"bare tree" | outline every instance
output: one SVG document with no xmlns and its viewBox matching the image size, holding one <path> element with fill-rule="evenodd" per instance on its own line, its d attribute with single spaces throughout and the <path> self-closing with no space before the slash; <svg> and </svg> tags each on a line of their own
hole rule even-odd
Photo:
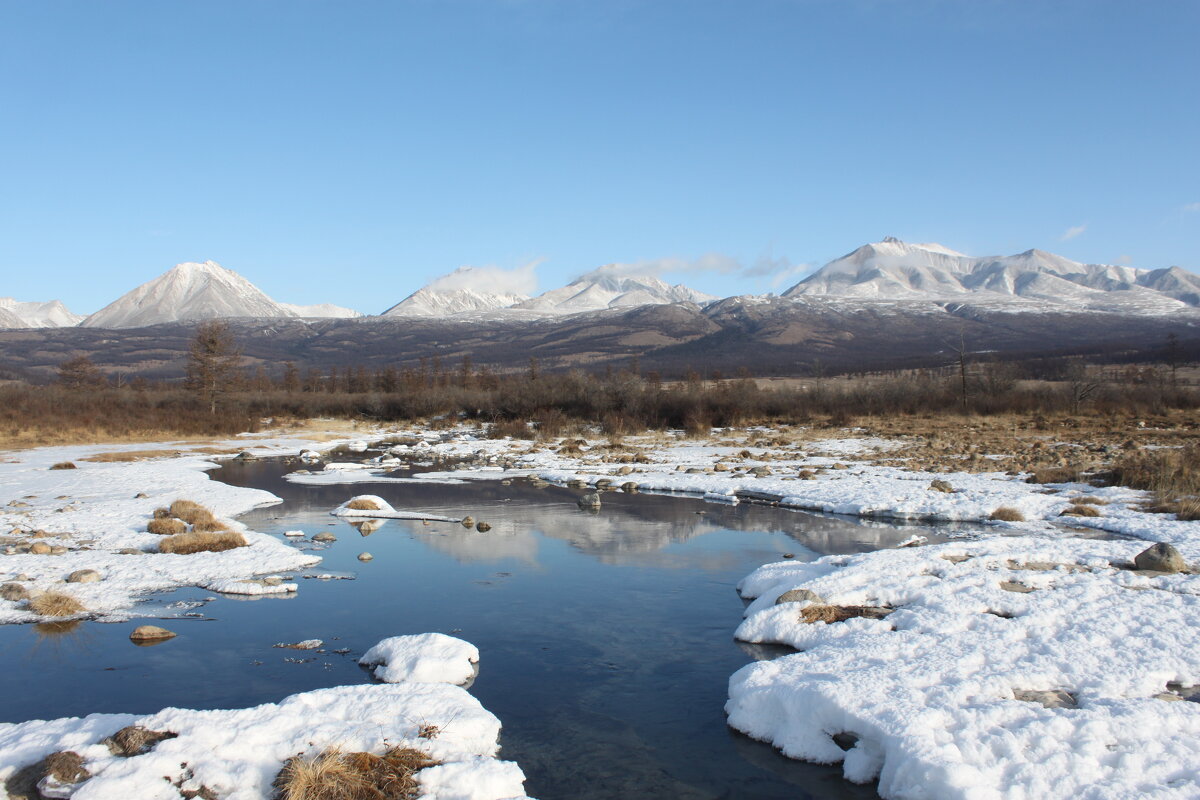
<svg viewBox="0 0 1200 800">
<path fill-rule="evenodd" d="M 80 355 L 60 363 L 58 367 L 58 380 L 64 386 L 75 389 L 80 389 L 94 387 L 102 385 L 106 382 L 104 376 L 87 355 Z"/>
<path fill-rule="evenodd" d="M 199 393 L 209 408 L 211 414 L 215 414 L 219 399 L 229 391 L 236 378 L 241 359 L 241 353 L 228 324 L 220 320 L 200 323 L 190 346 L 187 367 L 187 381 L 189 386 Z"/>
<path fill-rule="evenodd" d="M 1091 375 L 1085 364 L 1075 361 L 1068 366 L 1065 375 L 1066 385 L 1072 408 L 1072 414 L 1079 414 L 1083 402 L 1101 387 L 1101 383 Z"/>
</svg>

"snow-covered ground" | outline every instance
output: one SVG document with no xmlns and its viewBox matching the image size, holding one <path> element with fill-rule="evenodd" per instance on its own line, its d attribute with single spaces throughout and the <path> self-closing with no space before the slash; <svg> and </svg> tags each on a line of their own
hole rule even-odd
<svg viewBox="0 0 1200 800">
<path fill-rule="evenodd" d="M 525 797 L 523 773 L 517 764 L 497 759 L 501 722 L 461 687 L 437 682 L 401 682 L 381 685 L 342 686 L 296 694 L 278 702 L 240 710 L 190 710 L 169 708 L 151 715 L 95 714 L 85 717 L 0 725 L 0 785 L 16 773 L 55 752 L 70 751 L 79 755 L 91 777 L 73 784 L 54 780 L 41 784 L 50 796 L 89 800 L 178 800 L 206 788 L 209 793 L 198 795 L 226 800 L 263 800 L 274 795 L 271 784 L 289 757 L 311 758 L 332 747 L 347 752 L 382 752 L 390 747 L 414 748 L 439 763 L 416 773 L 422 800 L 496 800 Z M 176 735 L 155 743 L 149 751 L 131 756 L 115 755 L 103 741 L 128 725 Z M 447 642 L 430 640 L 434 662 L 446 654 Z M 455 640 L 461 648 L 475 649 L 467 643 Z"/>
<path fill-rule="evenodd" d="M 754 601 L 736 635 L 745 641 L 789 644 L 802 652 L 741 669 L 730 682 L 729 723 L 799 759 L 843 763 L 847 777 L 861 781 L 877 778 L 887 798 L 1200 797 L 1200 703 L 1171 702 L 1200 681 L 1200 575 L 1145 575 L 1126 566 L 1150 541 L 1173 543 L 1192 564 L 1200 563 L 1200 524 L 1141 510 L 1145 492 L 1080 484 L 1036 485 L 1004 472 L 935 473 L 872 462 L 873 455 L 894 459 L 903 443 L 844 433 L 768 441 L 770 430 L 718 431 L 705 441 L 676 434 L 549 442 L 485 438 L 479 430 L 462 426 L 438 432 L 416 427 L 390 431 L 382 457 L 345 456 L 319 469 L 313 456 L 290 479 L 325 484 L 386 480 L 449 482 L 535 477 L 572 488 L 683 493 L 714 502 L 770 501 L 785 507 L 884 518 L 986 522 L 994 534 L 969 533 L 958 542 L 763 566 L 740 587 Z M 271 538 L 246 531 L 251 546 L 223 553 L 182 556 L 120 554 L 122 548 L 150 549 L 158 537 L 142 532 L 153 509 L 183 496 L 207 505 L 224 518 L 276 500 L 271 494 L 210 482 L 204 455 L 111 465 L 80 460 L 103 447 L 29 450 L 0 465 L 0 487 L 14 502 L 0 511 L 0 526 L 56 534 L 39 540 L 69 548 L 59 555 L 7 555 L 0 562 L 3 578 L 46 590 L 76 569 L 96 569 L 106 580 L 67 587 L 93 612 L 124 615 L 148 591 L 186 585 L 230 587 L 257 575 L 298 568 L 316 559 Z M 774 604 L 780 593 L 807 588 L 831 605 L 881 607 L 884 617 L 804 622 L 806 602 Z M 292 454 L 315 445 L 304 440 L 261 439 L 257 450 Z M 0 601 L 0 623 L 34 619 L 19 602 Z M 376 660 L 404 672 L 407 648 L 388 645 Z M 1085 496 L 1097 516 L 1061 516 Z M 1001 507 L 1018 511 L 1024 522 L 987 522 Z M 397 510 L 385 504 L 376 516 L 421 517 L 421 509 Z M 49 471 L 51 463 L 74 460 L 79 470 Z M 470 655 L 455 651 L 444 656 L 465 669 Z M 1080 538 L 1090 530 L 1133 538 Z M 400 465 L 413 465 L 411 475 L 386 477 Z M 343 449 L 361 453 L 362 441 Z"/>
<path fill-rule="evenodd" d="M 1127 798 L 1200 796 L 1200 703 L 1178 702 L 1200 678 L 1200 575 L 1146 574 L 1124 568 L 1146 543 L 1019 535 L 827 558 L 804 564 L 789 562 L 765 565 L 741 582 L 740 591 L 755 599 L 736 635 L 745 642 L 790 644 L 801 652 L 743 668 L 730 680 L 729 721 L 734 728 L 775 745 L 790 756 L 822 763 L 843 762 L 846 778 L 857 781 L 880 780 L 880 792 L 886 798 Z M 882 619 L 858 618 L 832 623 L 803 621 L 801 612 L 815 601 L 775 603 L 782 594 L 798 588 L 815 592 L 821 604 L 894 608 Z M 849 733 L 858 739 L 846 753 L 831 737 Z"/>
<path fill-rule="evenodd" d="M 232 518 L 251 509 L 280 502 L 271 492 L 235 487 L 209 479 L 206 471 L 216 466 L 212 455 L 204 454 L 126 462 L 91 462 L 83 460 L 94 454 L 175 448 L 186 451 L 187 443 L 53 447 L 6 453 L 0 462 L 0 583 L 17 582 L 31 592 L 52 591 L 69 594 L 83 604 L 89 616 L 112 619 L 136 613 L 134 604 L 147 593 L 193 585 L 215 591 L 244 594 L 295 591 L 295 585 L 252 579 L 319 563 L 319 557 L 295 549 L 272 537 L 247 530 Z M 162 537 L 145 532 L 154 509 L 178 499 L 189 499 L 208 507 L 235 530 L 243 532 L 249 546 L 217 553 L 207 552 L 183 555 L 157 553 Z M 315 443 L 301 438 L 246 436 L 219 444 L 233 454 L 242 450 L 259 456 L 294 455 Z M 20 602 L 0 599 L 0 624 L 39 620 Z M 97 571 L 102 580 L 86 583 L 64 583 L 69 574 L 85 568 Z M 21 553 L 19 544 L 44 543 L 59 552 L 48 554 Z M 74 462 L 76 469 L 51 470 L 52 464 Z M 341 443 L 333 440 L 320 446 L 330 448 Z"/>
</svg>

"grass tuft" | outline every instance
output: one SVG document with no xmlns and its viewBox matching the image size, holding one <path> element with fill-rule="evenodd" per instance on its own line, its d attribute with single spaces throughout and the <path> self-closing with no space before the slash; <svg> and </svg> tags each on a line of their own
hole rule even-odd
<svg viewBox="0 0 1200 800">
<path fill-rule="evenodd" d="M 989 519 L 998 521 L 1015 522 L 1024 522 L 1025 518 L 1022 512 L 1018 509 L 1006 506 L 1002 506 L 997 508 L 989 515 Z"/>
<path fill-rule="evenodd" d="M 28 607 L 31 612 L 43 616 L 65 617 L 82 613 L 87 610 L 77 599 L 70 595 L 57 592 L 45 592 L 32 598 L 28 602 Z"/>
<path fill-rule="evenodd" d="M 874 619 L 883 619 L 891 610 L 872 606 L 852 606 L 822 605 L 808 605 L 800 611 L 801 622 L 812 624 L 817 622 L 834 623 L 856 618 L 863 617 Z"/>
<path fill-rule="evenodd" d="M 353 510 L 370 510 L 377 511 L 382 510 L 378 503 L 374 500 L 363 498 L 355 498 L 348 503 L 346 507 Z"/>
<path fill-rule="evenodd" d="M 148 521 L 146 530 L 150 533 L 160 535 L 174 535 L 183 533 L 187 531 L 187 525 L 181 520 L 171 517 L 155 517 Z"/>
<path fill-rule="evenodd" d="M 286 762 L 273 782 L 277 800 L 406 800 L 419 796 L 419 784 L 415 777 L 415 772 L 438 763 L 421 751 L 411 748 L 391 747 L 381 755 L 362 752 L 346 753 L 337 748 L 325 750 L 314 758 L 293 757 Z"/>
<path fill-rule="evenodd" d="M 52 465 L 49 469 L 52 470 L 73 470 L 78 468 L 74 463 L 67 461 L 63 462 L 59 462 Z"/>
<path fill-rule="evenodd" d="M 241 533 L 230 531 L 218 531 L 216 532 L 190 532 L 166 537 L 159 542 L 159 552 L 185 555 L 203 552 L 221 552 L 248 545 Z"/>
<path fill-rule="evenodd" d="M 1060 513 L 1060 516 L 1095 517 L 1101 516 L 1099 511 L 1094 505 L 1073 505 Z"/>
</svg>

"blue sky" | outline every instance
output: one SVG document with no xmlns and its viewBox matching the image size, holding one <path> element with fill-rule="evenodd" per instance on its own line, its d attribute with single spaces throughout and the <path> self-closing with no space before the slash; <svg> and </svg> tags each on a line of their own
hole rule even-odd
<svg viewBox="0 0 1200 800">
<path fill-rule="evenodd" d="M 533 262 L 543 291 L 610 261 L 669 270 L 663 277 L 720 295 L 783 289 L 806 270 L 884 235 L 943 244 L 975 255 L 1006 254 L 1038 246 L 1078 260 L 1200 268 L 1200 2 L 1146 0 L 743 0 L 739 2 L 526 0 L 103 2 L 0 0 L 0 295 L 63 301 L 88 313 L 180 261 L 212 259 L 240 272 L 277 299 L 298 303 L 335 302 L 375 314 L 435 277 L 464 265 L 518 268 Z"/>
</svg>

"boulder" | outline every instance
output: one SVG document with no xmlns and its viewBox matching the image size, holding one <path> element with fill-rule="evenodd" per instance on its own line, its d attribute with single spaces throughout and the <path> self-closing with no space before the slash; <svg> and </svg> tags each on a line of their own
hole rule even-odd
<svg viewBox="0 0 1200 800">
<path fill-rule="evenodd" d="M 1166 543 L 1157 543 L 1135 556 L 1134 563 L 1137 569 L 1142 570 L 1175 573 L 1187 571 L 1187 565 L 1179 551 L 1171 545 Z"/>
<path fill-rule="evenodd" d="M 367 562 L 373 560 L 373 555 L 368 552 L 363 552 L 358 555 L 357 559 L 362 562 Z"/>
<path fill-rule="evenodd" d="M 947 481 L 939 479 L 935 479 L 929 484 L 928 490 L 946 493 L 954 493 L 955 491 L 954 487 Z"/>
<path fill-rule="evenodd" d="M 69 583 L 87 583 L 98 582 L 103 579 L 102 575 L 97 571 L 92 569 L 81 569 L 73 572 L 65 579 Z"/>
<path fill-rule="evenodd" d="M 601 507 L 601 501 L 599 493 L 593 492 L 581 496 L 577 501 L 577 505 L 581 508 L 588 509 L 597 509 Z"/>
<path fill-rule="evenodd" d="M 143 625 L 136 628 L 130 635 L 130 639 L 136 641 L 155 641 L 167 639 L 175 637 L 177 634 L 161 627 L 152 625 Z"/>
<path fill-rule="evenodd" d="M 313 536 L 313 542 L 333 542 L 337 541 L 337 537 L 332 532 L 324 531 Z"/>
<path fill-rule="evenodd" d="M 787 603 L 800 602 L 809 602 L 824 605 L 825 601 L 820 595 L 808 589 L 799 588 L 789 590 L 780 595 L 775 602 L 776 605 Z"/>
</svg>

